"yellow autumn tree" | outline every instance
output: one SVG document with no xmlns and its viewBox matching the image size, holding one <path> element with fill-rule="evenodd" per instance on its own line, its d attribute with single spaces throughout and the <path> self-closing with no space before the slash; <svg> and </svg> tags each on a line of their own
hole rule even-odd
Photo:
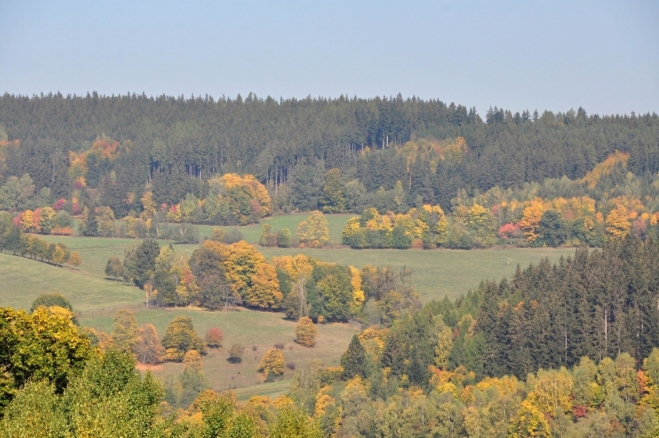
<svg viewBox="0 0 659 438">
<path fill-rule="evenodd" d="M 280 287 L 275 267 L 266 263 L 260 263 L 255 274 L 252 278 L 252 286 L 246 290 L 244 298 L 247 305 L 264 309 L 279 309 L 283 300 L 283 294 L 280 290 Z"/>
<path fill-rule="evenodd" d="M 352 266 L 347 266 L 350 272 L 352 289 L 353 301 L 352 305 L 358 309 L 363 303 L 365 299 L 365 294 L 362 288 L 362 280 L 360 271 L 356 268 Z"/>
<path fill-rule="evenodd" d="M 265 257 L 253 246 L 242 240 L 227 246 L 221 245 L 216 242 L 206 241 L 210 245 L 215 244 L 220 247 L 224 257 L 224 267 L 226 272 L 226 276 L 230 283 L 233 291 L 241 295 L 244 298 L 248 290 L 252 285 L 253 277 L 257 272 L 261 264 L 265 263 Z"/>
<path fill-rule="evenodd" d="M 263 372 L 266 378 L 267 379 L 273 376 L 279 376 L 283 375 L 284 371 L 284 354 L 280 350 L 275 348 L 270 348 L 264 355 L 261 360 L 259 364 L 258 371 Z"/>
<path fill-rule="evenodd" d="M 540 199 L 536 199 L 529 206 L 524 209 L 523 216 L 519 223 L 519 225 L 523 232 L 526 239 L 529 243 L 533 243 L 539 236 L 537 232 L 541 218 L 544 212 L 544 207 Z"/>
<path fill-rule="evenodd" d="M 610 212 L 606 218 L 605 222 L 606 226 L 606 230 L 610 237 L 614 239 L 618 239 L 623 238 L 629 234 L 631 228 L 631 224 L 629 220 L 629 212 L 625 206 L 619 205 Z"/>
<path fill-rule="evenodd" d="M 298 225 L 297 232 L 300 242 L 300 246 L 303 247 L 320 248 L 329 242 L 329 230 L 327 221 L 323 213 L 319 211 L 313 211 L 307 219 L 303 221 Z"/>
<path fill-rule="evenodd" d="M 552 435 L 547 420 L 541 411 L 528 400 L 522 402 L 516 416 L 512 420 L 509 429 L 508 437 L 513 438 L 533 437 L 544 438 L 550 438 Z"/>
<path fill-rule="evenodd" d="M 528 399 L 542 412 L 553 417 L 557 412 L 569 413 L 572 409 L 572 391 L 573 381 L 572 377 L 564 367 L 559 370 L 539 370 L 536 377 L 529 380 L 528 384 L 533 385 L 533 389 L 528 396 Z"/>
<path fill-rule="evenodd" d="M 307 347 L 312 347 L 316 344 L 317 329 L 310 318 L 306 317 L 302 317 L 298 322 L 295 329 L 296 333 L 296 342 Z"/>
</svg>

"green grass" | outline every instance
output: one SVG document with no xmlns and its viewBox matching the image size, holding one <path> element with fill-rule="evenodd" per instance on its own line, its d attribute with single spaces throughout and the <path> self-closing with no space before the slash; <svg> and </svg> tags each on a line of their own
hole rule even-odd
<svg viewBox="0 0 659 438">
<path fill-rule="evenodd" d="M 62 268 L 15 256 L 0 253 L 0 306 L 6 306 L 29 309 L 35 298 L 42 293 L 57 292 L 64 294 L 72 303 L 75 309 L 84 313 L 88 311 L 109 308 L 115 309 L 121 306 L 135 306 L 141 303 L 143 292 L 137 288 L 119 282 L 109 281 L 85 271 L 74 271 L 68 268 Z"/>
<path fill-rule="evenodd" d="M 272 226 L 273 233 L 285 228 L 290 230 L 292 235 L 294 235 L 300 222 L 307 218 L 308 214 L 304 213 L 302 214 L 295 214 L 275 216 L 263 219 L 260 224 L 238 227 L 246 241 L 250 243 L 258 243 L 260 236 L 262 224 L 268 223 Z M 341 244 L 341 234 L 348 219 L 355 215 L 349 214 L 334 214 L 332 215 L 325 215 L 326 220 L 327 218 L 331 242 L 337 244 Z M 201 238 L 210 237 L 212 233 L 213 226 L 201 225 L 199 228 Z M 226 227 L 222 226 L 223 229 L 229 230 L 235 227 Z"/>
<path fill-rule="evenodd" d="M 401 267 L 405 265 L 413 270 L 412 282 L 415 288 L 425 301 L 446 297 L 454 298 L 478 286 L 482 279 L 500 280 L 513 274 L 518 264 L 524 268 L 531 263 L 537 264 L 541 259 L 548 258 L 552 261 L 557 261 L 560 257 L 574 255 L 574 249 L 539 248 L 535 249 L 490 249 L 466 251 L 441 249 L 435 250 L 366 250 L 336 249 L 294 249 L 260 248 L 261 252 L 267 257 L 286 255 L 294 255 L 300 253 L 326 261 L 352 265 L 359 268 L 365 265 Z"/>
</svg>

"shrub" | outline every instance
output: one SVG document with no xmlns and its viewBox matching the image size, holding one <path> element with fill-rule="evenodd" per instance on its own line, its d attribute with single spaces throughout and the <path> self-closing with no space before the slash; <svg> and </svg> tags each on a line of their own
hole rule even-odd
<svg viewBox="0 0 659 438">
<path fill-rule="evenodd" d="M 231 363 L 235 363 L 234 364 L 242 362 L 242 356 L 244 351 L 244 347 L 241 345 L 237 344 L 233 344 L 229 350 L 229 356 L 227 360 Z"/>
<path fill-rule="evenodd" d="M 278 343 L 274 344 L 274 347 L 277 349 L 284 349 L 284 343 Z"/>
<path fill-rule="evenodd" d="M 296 368 L 296 367 L 295 363 L 291 362 L 287 362 L 286 365 L 287 368 L 293 370 L 297 369 Z"/>
</svg>

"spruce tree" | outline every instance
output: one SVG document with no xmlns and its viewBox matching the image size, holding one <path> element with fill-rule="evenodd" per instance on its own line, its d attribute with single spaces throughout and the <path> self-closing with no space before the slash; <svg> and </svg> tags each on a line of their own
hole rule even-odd
<svg viewBox="0 0 659 438">
<path fill-rule="evenodd" d="M 360 341 L 357 335 L 354 335 L 349 345 L 347 350 L 343 355 L 341 359 L 341 365 L 343 368 L 343 379 L 350 379 L 356 376 L 361 376 L 363 379 L 367 377 L 366 351 Z"/>
</svg>

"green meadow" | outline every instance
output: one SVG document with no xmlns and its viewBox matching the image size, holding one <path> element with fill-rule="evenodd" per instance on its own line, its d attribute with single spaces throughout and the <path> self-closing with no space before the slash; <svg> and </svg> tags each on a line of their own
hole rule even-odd
<svg viewBox="0 0 659 438">
<path fill-rule="evenodd" d="M 202 336 L 211 327 L 219 327 L 226 336 L 222 348 L 210 351 L 203 359 L 205 374 L 211 387 L 218 390 L 235 388 L 238 398 L 245 399 L 257 394 L 275 396 L 286 392 L 294 370 L 314 357 L 327 366 L 337 365 L 351 338 L 359 328 L 348 324 L 326 324 L 318 326 L 319 332 L 316 348 L 307 348 L 294 343 L 294 322 L 285 320 L 281 313 L 261 312 L 244 309 L 214 312 L 193 308 L 145 309 L 142 291 L 128 283 L 105 278 L 104 269 L 108 258 L 114 256 L 123 259 L 124 250 L 138 240 L 127 239 L 48 236 L 47 241 L 65 243 L 70 249 L 80 252 L 83 262 L 77 271 L 0 253 L 0 305 L 26 309 L 38 295 L 45 292 L 60 292 L 67 296 L 76 310 L 83 325 L 111 332 L 114 312 L 124 307 L 132 310 L 140 323 L 152 323 L 162 338 L 169 322 L 176 316 L 184 315 L 192 318 L 196 331 Z M 518 265 L 524 266 L 548 258 L 553 261 L 574 253 L 574 249 L 526 249 L 504 248 L 465 251 L 449 250 L 353 250 L 335 245 L 328 249 L 258 248 L 267 258 L 302 253 L 325 261 L 351 265 L 360 268 L 367 264 L 377 266 L 388 265 L 395 268 L 406 266 L 413 270 L 412 284 L 425 301 L 457 296 L 477 287 L 482 278 L 498 280 L 513 273 Z M 276 344 L 284 344 L 284 355 L 289 366 L 280 382 L 264 383 L 261 375 L 256 371 L 262 354 Z M 273 216 L 264 221 L 270 223 L 274 231 L 287 227 L 293 232 L 306 215 Z M 328 215 L 331 241 L 338 245 L 343 226 L 351 215 Z M 226 361 L 228 348 L 235 343 L 244 345 L 243 363 L 234 365 Z M 262 225 L 239 227 L 245 239 L 252 244 L 258 242 Z M 166 363 L 152 368 L 157 375 L 176 374 L 182 370 L 182 364 Z M 174 245 L 175 250 L 191 254 L 199 245 Z M 213 226 L 200 226 L 201 238 L 210 236 Z"/>
</svg>

